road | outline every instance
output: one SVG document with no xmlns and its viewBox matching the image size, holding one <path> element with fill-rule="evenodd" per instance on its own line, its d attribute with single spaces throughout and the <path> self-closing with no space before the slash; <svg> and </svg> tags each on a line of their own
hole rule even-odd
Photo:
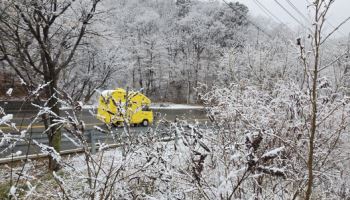
<svg viewBox="0 0 350 200">
<path fill-rule="evenodd" d="M 155 118 L 155 123 L 149 127 L 130 127 L 130 133 L 135 135 L 140 134 L 147 132 L 150 128 L 154 129 L 160 119 L 164 119 L 170 121 L 174 121 L 176 117 L 190 121 L 197 121 L 202 124 L 206 123 L 207 119 L 205 113 L 203 109 L 153 109 L 154 114 Z M 95 141 L 106 143 L 115 143 L 115 140 L 113 138 L 123 133 L 124 129 L 122 128 L 118 128 L 114 131 L 114 135 L 106 134 L 100 132 L 93 128 L 96 126 L 105 127 L 103 123 L 96 119 L 94 115 L 95 111 L 93 110 L 83 110 L 78 114 L 80 119 L 81 119 L 85 122 L 88 136 L 92 132 Z M 34 145 L 28 145 L 28 143 L 18 142 L 14 148 L 10 150 L 8 147 L 8 145 L 0 146 L 0 158 L 8 157 L 17 152 L 22 152 L 22 155 L 29 151 L 29 154 L 34 154 L 41 153 L 39 148 Z M 12 122 L 15 123 L 17 128 L 21 130 L 25 129 L 32 120 L 36 115 L 36 112 L 32 110 L 28 110 L 24 112 L 22 112 L 7 110 L 6 113 L 15 115 Z M 33 124 L 31 131 L 32 135 L 31 137 L 40 143 L 48 144 L 47 136 L 42 133 L 44 129 L 43 123 L 40 122 Z M 71 149 L 78 148 L 71 140 L 69 134 L 65 134 L 70 138 L 64 137 L 65 133 L 63 133 L 61 146 L 61 150 L 66 150 Z M 11 128 L 0 126 L 0 130 L 4 132 L 11 132 Z M 61 116 L 65 116 L 72 111 L 66 110 L 61 110 Z M 0 139 L 3 137 L 1 134 Z"/>
</svg>

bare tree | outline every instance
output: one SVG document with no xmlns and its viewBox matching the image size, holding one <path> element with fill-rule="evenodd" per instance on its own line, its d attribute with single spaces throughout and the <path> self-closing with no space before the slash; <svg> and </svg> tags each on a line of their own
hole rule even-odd
<svg viewBox="0 0 350 200">
<path fill-rule="evenodd" d="M 49 99 L 47 106 L 57 115 L 59 115 L 59 101 L 55 98 L 61 73 L 68 68 L 83 38 L 87 34 L 87 29 L 96 11 L 96 8 L 100 0 L 94 0 L 81 2 L 61 0 L 47 1 L 35 1 L 27 0 L 23 1 L 17 0 L 12 0 L 1 3 L 2 14 L 0 20 L 0 33 L 2 36 L 0 40 L 0 48 L 1 56 L 16 73 L 19 77 L 29 85 L 35 85 L 41 82 L 49 83 L 49 86 L 45 89 L 43 97 Z M 55 124 L 55 117 L 47 117 L 43 116 L 45 127 L 50 129 L 48 135 L 49 143 L 56 151 L 60 152 L 60 144 L 61 138 L 60 127 Z M 58 166 L 51 157 L 49 166 L 50 170 L 57 170 Z"/>
<path fill-rule="evenodd" d="M 334 33 L 333 30 L 330 34 L 323 38 L 323 31 L 326 20 L 326 16 L 334 0 L 315 0 L 310 6 L 314 7 L 313 20 L 313 26 L 314 26 L 311 38 L 312 38 L 311 42 L 312 54 L 311 58 L 307 56 L 305 45 L 301 44 L 301 39 L 298 39 L 297 43 L 300 48 L 301 59 L 305 69 L 306 74 L 311 83 L 307 84 L 309 89 L 311 109 L 310 120 L 310 126 L 308 142 L 308 155 L 307 159 L 308 175 L 307 188 L 305 194 L 305 199 L 308 200 L 311 198 L 314 185 L 314 181 L 315 143 L 319 135 L 317 135 L 319 126 L 320 125 L 319 118 L 319 110 L 318 99 L 320 98 L 319 93 L 319 87 L 323 88 L 322 87 L 322 81 L 319 80 L 321 65 L 320 67 L 321 59 L 320 55 L 321 49 L 321 45 L 328 39 L 330 35 Z M 336 30 L 340 27 L 338 27 L 335 30 Z"/>
<path fill-rule="evenodd" d="M 89 45 L 79 52 L 69 68 L 62 73 L 62 78 L 60 83 L 67 93 L 71 96 L 74 101 L 81 101 L 85 104 L 89 102 L 98 89 L 102 88 L 110 82 L 114 75 L 117 70 L 117 65 L 116 52 L 110 48 L 106 49 L 100 48 L 93 45 Z"/>
</svg>

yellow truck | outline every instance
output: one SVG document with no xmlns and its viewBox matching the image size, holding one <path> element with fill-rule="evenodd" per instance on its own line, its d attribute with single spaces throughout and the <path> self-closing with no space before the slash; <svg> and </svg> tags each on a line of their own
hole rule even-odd
<svg viewBox="0 0 350 200">
<path fill-rule="evenodd" d="M 118 88 L 114 90 L 106 90 L 101 93 L 98 104 L 97 113 L 97 118 L 107 124 L 112 124 L 118 126 L 123 126 L 125 121 L 126 122 L 131 125 L 137 125 L 148 126 L 153 123 L 153 113 L 150 109 L 151 100 L 139 92 L 128 92 L 120 88 Z"/>
</svg>

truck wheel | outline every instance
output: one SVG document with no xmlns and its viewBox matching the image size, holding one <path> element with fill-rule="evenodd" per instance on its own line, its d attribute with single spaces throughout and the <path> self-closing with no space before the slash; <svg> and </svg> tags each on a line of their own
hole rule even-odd
<svg viewBox="0 0 350 200">
<path fill-rule="evenodd" d="M 142 122 L 142 126 L 147 127 L 149 124 L 148 120 L 143 120 Z"/>
<path fill-rule="evenodd" d="M 123 127 L 123 123 L 121 122 L 115 122 L 117 123 L 113 123 L 113 126 L 117 128 Z"/>
</svg>

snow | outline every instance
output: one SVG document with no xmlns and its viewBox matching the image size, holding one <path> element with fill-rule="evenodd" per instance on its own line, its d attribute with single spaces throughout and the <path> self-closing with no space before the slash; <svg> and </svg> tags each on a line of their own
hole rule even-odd
<svg viewBox="0 0 350 200">
<path fill-rule="evenodd" d="M 283 168 L 273 167 L 269 167 L 261 166 L 257 168 L 260 170 L 268 173 L 277 174 L 281 176 L 285 176 L 285 169 Z"/>
<path fill-rule="evenodd" d="M 284 150 L 285 147 L 283 146 L 278 148 L 277 148 L 270 151 L 262 155 L 262 158 L 269 158 L 276 157 L 278 154 L 279 153 Z"/>
<path fill-rule="evenodd" d="M 13 88 L 9 88 L 6 93 L 6 95 L 11 96 L 13 91 Z"/>
<path fill-rule="evenodd" d="M 11 122 L 9 121 L 13 119 L 13 114 L 8 114 L 4 116 L 0 119 L 0 124 L 5 124 L 3 123 Z"/>
<path fill-rule="evenodd" d="M 26 85 L 26 83 L 21 77 L 20 80 L 21 85 Z"/>
<path fill-rule="evenodd" d="M 248 169 L 244 167 L 244 168 L 239 169 L 237 170 L 233 170 L 229 173 L 228 178 L 234 178 L 240 176 L 241 176 L 242 173 Z"/>
<path fill-rule="evenodd" d="M 28 199 L 29 195 L 30 196 L 35 192 L 36 186 L 33 187 L 31 183 L 28 181 L 26 183 L 28 190 L 25 196 L 25 199 Z"/>
<path fill-rule="evenodd" d="M 65 133 L 62 135 L 68 139 L 68 140 L 72 142 L 72 144 L 76 146 L 76 147 L 80 147 L 81 145 L 77 143 L 74 139 L 70 137 Z"/>
<path fill-rule="evenodd" d="M 33 92 L 32 90 L 32 95 L 37 96 L 39 96 L 39 92 L 46 87 L 52 82 L 50 80 L 50 82 L 43 84 L 39 84 L 39 85 Z"/>
<path fill-rule="evenodd" d="M 94 126 L 94 130 L 95 129 L 99 131 L 104 133 L 106 131 L 104 129 L 98 126 Z"/>
<path fill-rule="evenodd" d="M 23 138 L 24 138 L 27 132 L 27 130 L 22 130 L 21 133 L 20 137 Z"/>
<path fill-rule="evenodd" d="M 101 92 L 101 95 L 104 96 L 108 96 L 112 94 L 115 90 L 105 90 Z"/>
<path fill-rule="evenodd" d="M 54 148 L 38 142 L 35 140 L 33 140 L 33 143 L 39 147 L 42 153 L 44 153 L 51 156 L 52 158 L 58 162 L 61 160 L 61 156 L 59 154 Z"/>
<path fill-rule="evenodd" d="M 97 57 L 93 60 L 96 66 L 110 66 L 103 61 L 110 59 L 113 73 L 109 73 L 112 80 L 106 83 L 103 87 L 131 85 L 140 81 L 140 85 L 149 87 L 159 99 L 196 100 L 197 92 L 200 101 L 207 105 L 211 123 L 192 126 L 176 118 L 174 123 L 166 121 L 166 126 L 151 127 L 145 131 L 135 128 L 128 137 L 111 134 L 115 142 L 123 142 L 120 147 L 114 150 L 107 149 L 107 141 L 98 141 L 99 151 L 90 156 L 84 134 L 85 126 L 73 112 L 80 107 L 95 116 L 97 105 L 84 105 L 80 102 L 71 103 L 75 97 L 69 97 L 69 103 L 63 104 L 62 110 L 69 110 L 74 116 L 57 116 L 47 107 L 41 107 L 38 115 L 33 122 L 39 121 L 42 113 L 55 118 L 50 127 L 61 124 L 73 129 L 72 136 L 64 134 L 73 144 L 86 147 L 82 154 L 62 158 L 62 175 L 53 173 L 56 180 L 67 191 L 69 199 L 85 199 L 96 193 L 96 199 L 104 199 L 101 192 L 107 184 L 113 194 L 109 198 L 122 199 L 140 198 L 146 199 L 228 199 L 231 192 L 231 199 L 287 199 L 295 194 L 295 198 L 302 198 L 307 172 L 306 168 L 311 108 L 309 84 L 312 78 L 312 69 L 303 69 L 297 50 L 290 41 L 276 37 L 272 40 L 252 30 L 252 25 L 241 30 L 234 22 L 246 24 L 242 17 L 225 5 L 206 3 L 201 5 L 200 1 L 153 1 L 132 0 L 119 3 L 110 0 L 115 8 L 111 16 L 106 15 L 106 26 L 117 31 L 112 39 L 107 39 L 108 43 L 114 43 L 123 50 L 110 51 L 118 59 L 110 58 L 96 46 Z M 314 169 L 315 179 L 313 199 L 339 199 L 349 197 L 349 111 L 348 100 L 342 100 L 343 86 L 342 79 L 347 80 L 343 67 L 348 65 L 349 59 L 342 58 L 335 66 L 337 70 L 330 74 L 330 79 L 319 79 L 317 91 L 318 98 L 311 101 L 317 103 L 318 109 L 314 154 Z M 81 51 L 74 63 L 76 74 L 65 73 L 59 78 L 66 78 L 69 87 L 79 88 L 82 80 L 98 84 L 106 70 L 86 70 L 85 58 L 91 54 Z M 42 180 L 33 182 L 39 189 L 36 198 L 58 199 L 65 198 L 55 182 L 41 176 L 46 170 L 41 170 L 37 177 Z M 171 115 L 175 110 L 204 109 L 199 105 L 194 105 L 154 102 L 151 109 L 170 110 Z M 1 133 L 0 146 L 13 141 L 12 147 L 19 141 L 26 141 L 29 128 L 14 137 Z M 28 188 L 18 185 L 28 179 L 25 171 L 20 181 L 8 191 L 11 195 L 24 195 L 23 188 L 32 190 L 33 186 L 27 181 Z M 340 53 L 332 48 L 326 46 L 321 63 L 327 63 Z M 291 39 L 295 33 L 266 24 L 266 31 L 282 35 L 290 34 Z M 303 45 L 306 54 L 300 58 L 313 63 L 313 46 Z M 0 110 L 0 122 L 10 126 L 13 115 L 6 115 Z M 52 148 L 34 141 L 46 153 L 60 157 Z M 74 25 L 74 21 L 63 15 L 64 26 Z M 207 83 L 203 89 L 194 87 L 194 81 Z M 41 85 L 32 94 L 39 96 L 46 85 Z M 168 142 L 161 143 L 156 140 L 164 136 L 170 137 Z M 115 90 L 107 90 L 100 93 L 106 97 Z M 112 133 L 96 126 L 99 132 Z M 37 43 L 30 43 L 29 48 L 35 49 Z M 131 71 L 136 73 L 135 80 L 131 80 Z M 70 94 L 72 88 L 62 88 Z M 59 98 L 64 95 L 59 94 L 49 98 Z M 22 176 L 12 171 L 10 176 Z M 304 34 L 298 38 L 308 41 Z M 5 170 L 0 170 L 0 177 L 4 176 Z M 12 88 L 5 94 L 12 96 Z M 300 82 L 303 74 L 306 84 Z M 68 82 L 76 76 L 74 83 Z M 125 134 L 130 133 L 124 126 Z M 94 14 L 88 10 L 84 14 Z M 242 6 L 244 13 L 249 11 Z M 30 165 L 28 160 L 23 167 Z M 58 12 L 48 13 L 55 16 Z M 91 181 L 96 182 L 92 188 Z M 259 36 L 259 44 L 255 40 Z"/>
<path fill-rule="evenodd" d="M 16 187 L 12 185 L 10 189 L 9 193 L 12 197 L 16 197 L 16 192 L 17 188 Z"/>
<path fill-rule="evenodd" d="M 54 170 L 53 173 L 52 173 L 54 177 L 57 181 L 59 181 L 60 184 L 64 184 L 64 182 L 60 176 L 59 175 L 58 176 Z"/>
</svg>

